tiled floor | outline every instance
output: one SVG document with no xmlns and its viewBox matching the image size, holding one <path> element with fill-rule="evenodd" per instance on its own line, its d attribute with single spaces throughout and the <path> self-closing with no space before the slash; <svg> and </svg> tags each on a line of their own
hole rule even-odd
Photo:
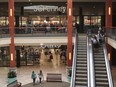
<svg viewBox="0 0 116 87">
<path fill-rule="evenodd" d="M 62 73 L 62 79 L 64 82 L 68 82 L 67 75 L 67 68 L 65 64 L 60 63 L 60 60 L 59 55 L 57 59 L 56 57 L 53 51 L 52 50 L 54 58 L 52 62 L 48 62 L 44 54 L 42 54 L 41 59 L 41 63 L 40 65 L 30 66 L 22 66 L 19 68 L 17 68 L 17 80 L 23 84 L 23 85 L 30 84 L 32 81 L 31 77 L 31 73 L 33 70 L 37 73 L 36 74 L 40 71 L 38 70 L 42 70 L 44 75 L 44 80 L 46 80 L 46 77 L 47 73 L 51 72 L 54 73 L 52 72 L 57 73 Z M 0 87 L 6 87 L 7 83 L 7 78 L 8 68 L 6 67 L 0 67 Z M 112 74 L 114 83 L 114 87 L 116 87 L 116 72 L 115 74 L 116 70 L 116 66 L 112 66 Z"/>
</svg>

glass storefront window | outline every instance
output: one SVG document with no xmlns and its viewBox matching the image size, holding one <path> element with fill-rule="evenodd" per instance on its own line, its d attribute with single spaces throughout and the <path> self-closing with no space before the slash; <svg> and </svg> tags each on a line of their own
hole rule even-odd
<svg viewBox="0 0 116 87">
<path fill-rule="evenodd" d="M 0 17 L 0 26 L 7 26 L 8 24 L 8 17 L 3 16 L 5 17 Z"/>
<path fill-rule="evenodd" d="M 7 66 L 7 68 L 10 64 L 10 59 L 9 54 L 10 56 L 9 51 L 9 47 L 1 47 L 0 50 L 0 66 Z"/>
<path fill-rule="evenodd" d="M 22 26 L 20 25 L 25 26 L 27 25 L 27 17 L 20 17 L 19 20 L 19 25 Z"/>
<path fill-rule="evenodd" d="M 99 26 L 101 26 L 101 16 L 84 16 L 84 28 L 86 32 L 89 28 L 93 33 L 95 33 L 97 32 Z"/>
</svg>

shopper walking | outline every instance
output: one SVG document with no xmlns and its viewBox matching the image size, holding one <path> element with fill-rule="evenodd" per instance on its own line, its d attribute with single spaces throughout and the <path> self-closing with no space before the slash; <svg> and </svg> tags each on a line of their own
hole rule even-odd
<svg viewBox="0 0 116 87">
<path fill-rule="evenodd" d="M 32 71 L 31 77 L 33 80 L 33 85 L 35 85 L 36 75 L 34 71 Z"/>
<path fill-rule="evenodd" d="M 39 75 L 38 73 L 40 84 L 42 82 L 43 74 L 42 70 L 40 70 Z"/>
</svg>

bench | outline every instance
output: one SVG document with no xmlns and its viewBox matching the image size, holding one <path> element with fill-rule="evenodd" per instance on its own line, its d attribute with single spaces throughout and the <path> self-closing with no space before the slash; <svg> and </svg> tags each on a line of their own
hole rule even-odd
<svg viewBox="0 0 116 87">
<path fill-rule="evenodd" d="M 49 82 L 62 82 L 62 74 L 56 73 L 47 73 L 47 76 L 46 81 Z"/>
<path fill-rule="evenodd" d="M 21 83 L 16 80 L 14 81 L 13 82 L 8 84 L 7 87 L 21 87 Z"/>
</svg>

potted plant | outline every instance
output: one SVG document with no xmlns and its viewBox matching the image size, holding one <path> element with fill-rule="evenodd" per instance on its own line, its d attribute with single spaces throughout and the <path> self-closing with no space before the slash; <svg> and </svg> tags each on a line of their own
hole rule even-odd
<svg viewBox="0 0 116 87">
<path fill-rule="evenodd" d="M 17 76 L 15 71 L 9 71 L 8 74 L 8 83 L 11 83 L 16 80 L 16 76 Z"/>
</svg>

